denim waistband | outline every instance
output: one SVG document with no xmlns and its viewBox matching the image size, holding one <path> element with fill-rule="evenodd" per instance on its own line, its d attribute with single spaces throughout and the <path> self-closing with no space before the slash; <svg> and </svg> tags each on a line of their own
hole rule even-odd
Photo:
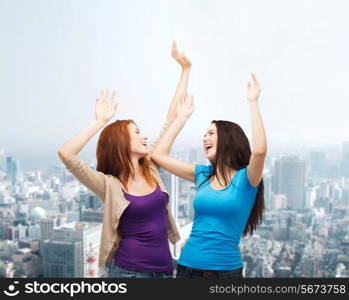
<svg viewBox="0 0 349 300">
<path fill-rule="evenodd" d="M 202 277 L 208 276 L 212 274 L 218 274 L 223 275 L 228 273 L 230 274 L 234 273 L 238 274 L 242 273 L 243 269 L 243 267 L 237 269 L 229 270 L 213 270 L 201 269 L 193 268 L 182 265 L 179 264 L 178 266 L 185 270 L 186 274 L 194 274 L 198 276 L 204 276 Z"/>
</svg>

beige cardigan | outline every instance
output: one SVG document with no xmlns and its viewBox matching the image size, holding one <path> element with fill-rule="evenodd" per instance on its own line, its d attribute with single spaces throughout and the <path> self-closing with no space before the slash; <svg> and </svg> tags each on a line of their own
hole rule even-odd
<svg viewBox="0 0 349 300">
<path fill-rule="evenodd" d="M 82 160 L 75 155 L 67 160 L 62 160 L 62 161 L 70 172 L 84 185 L 101 199 L 104 203 L 104 212 L 98 264 L 99 267 L 104 267 L 106 262 L 113 259 L 120 242 L 121 236 L 118 230 L 117 230 L 120 218 L 123 212 L 130 203 L 124 196 L 121 183 L 116 177 L 99 172 L 91 168 Z M 168 238 L 172 244 L 176 243 L 180 238 L 179 233 L 169 207 L 167 204 L 168 234 Z M 157 165 L 153 163 L 151 165 L 151 172 L 159 185 L 162 191 L 167 192 L 160 177 Z M 159 139 L 168 127 L 169 126 L 168 122 L 163 125 Z M 152 146 L 153 149 L 156 142 Z"/>
</svg>

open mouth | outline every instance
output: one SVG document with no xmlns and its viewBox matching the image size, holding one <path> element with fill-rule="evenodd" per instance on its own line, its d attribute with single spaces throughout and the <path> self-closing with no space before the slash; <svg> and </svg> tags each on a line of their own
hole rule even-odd
<svg viewBox="0 0 349 300">
<path fill-rule="evenodd" d="M 204 146 L 205 151 L 208 151 L 213 148 L 213 145 L 208 144 Z"/>
</svg>

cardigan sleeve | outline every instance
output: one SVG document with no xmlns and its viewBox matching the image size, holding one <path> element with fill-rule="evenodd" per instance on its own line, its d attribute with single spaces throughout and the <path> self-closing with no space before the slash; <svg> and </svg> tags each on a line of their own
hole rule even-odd
<svg viewBox="0 0 349 300">
<path fill-rule="evenodd" d="M 61 159 L 64 164 L 69 171 L 73 176 L 79 180 L 79 182 L 85 186 L 99 197 L 103 202 L 105 197 L 106 183 L 106 176 L 104 173 L 94 170 L 90 167 L 81 159 L 75 155 L 70 158 L 66 160 Z"/>
</svg>

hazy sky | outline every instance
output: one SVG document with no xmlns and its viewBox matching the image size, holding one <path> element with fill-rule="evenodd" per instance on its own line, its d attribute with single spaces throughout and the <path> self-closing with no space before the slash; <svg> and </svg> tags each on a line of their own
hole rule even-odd
<svg viewBox="0 0 349 300">
<path fill-rule="evenodd" d="M 245 98 L 245 85 L 251 71 L 257 72 L 262 88 L 260 103 L 269 143 L 276 145 L 299 140 L 334 143 L 349 139 L 348 103 L 349 37 L 348 1 L 242 0 L 154 1 L 94 1 L 0 0 L 0 34 L 1 38 L 0 59 L 0 149 L 19 158 L 30 157 L 32 162 L 50 158 L 57 160 L 56 151 L 68 138 L 93 120 L 95 100 L 101 88 L 117 89 L 120 106 L 117 118 L 133 118 L 151 141 L 155 137 L 162 122 L 181 70 L 170 56 L 171 41 L 175 39 L 193 62 L 189 91 L 195 95 L 196 110 L 178 140 L 177 145 L 199 146 L 203 133 L 212 119 L 226 119 L 239 123 L 250 137 L 250 124 L 248 108 Z M 95 138 L 85 151 L 93 153 L 96 143 Z"/>
</svg>

